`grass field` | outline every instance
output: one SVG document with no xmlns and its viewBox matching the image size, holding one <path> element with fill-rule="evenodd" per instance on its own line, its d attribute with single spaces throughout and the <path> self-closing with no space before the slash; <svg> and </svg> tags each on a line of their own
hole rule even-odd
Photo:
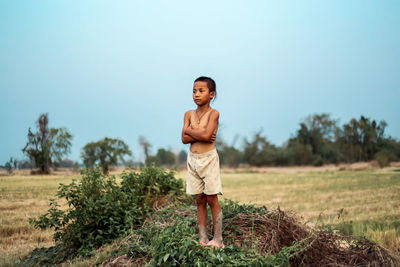
<svg viewBox="0 0 400 267">
<path fill-rule="evenodd" d="M 318 225 L 334 227 L 345 233 L 365 236 L 394 251 L 400 252 L 400 168 L 373 169 L 357 171 L 330 171 L 326 169 L 288 168 L 277 168 L 265 169 L 266 173 L 244 170 L 233 172 L 222 172 L 222 178 L 224 193 L 223 197 L 247 203 L 266 206 L 272 208 L 279 206 L 284 210 L 291 210 L 298 214 L 306 222 L 313 226 Z M 10 176 L 0 175 L 0 266 L 10 265 L 20 258 L 26 256 L 34 247 L 53 246 L 52 231 L 41 231 L 33 228 L 29 225 L 28 218 L 44 213 L 48 208 L 48 200 L 54 196 L 60 183 L 69 184 L 73 178 L 79 179 L 79 174 L 61 174 L 46 176 L 35 176 L 20 174 L 15 174 Z M 185 172 L 178 172 L 177 177 L 185 178 Z"/>
</svg>

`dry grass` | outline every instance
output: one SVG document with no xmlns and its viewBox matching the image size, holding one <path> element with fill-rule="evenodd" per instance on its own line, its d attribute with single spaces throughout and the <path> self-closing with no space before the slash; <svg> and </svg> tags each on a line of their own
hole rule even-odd
<svg viewBox="0 0 400 267">
<path fill-rule="evenodd" d="M 253 240 L 257 250 L 261 255 L 276 254 L 284 248 L 292 245 L 294 241 L 300 242 L 302 249 L 290 261 L 292 266 L 398 266 L 400 263 L 400 257 L 382 247 L 366 239 L 357 237 L 337 235 L 331 232 L 319 231 L 314 231 L 302 223 L 292 214 L 288 214 L 281 210 L 271 210 L 268 214 L 250 213 L 240 213 L 230 222 L 230 226 L 234 226 L 235 232 L 240 229 L 241 235 L 237 235 L 233 232 L 229 233 L 234 237 L 236 245 L 240 246 L 248 240 Z"/>
<path fill-rule="evenodd" d="M 78 178 L 78 176 L 64 175 L 36 176 L 31 176 L 24 173 L 20 173 L 9 176 L 0 176 L 0 260 L 0 265 L 6 265 L 8 259 L 10 262 L 26 255 L 33 249 L 37 247 L 45 247 L 53 245 L 52 235 L 52 231 L 41 231 L 30 226 L 28 219 L 31 217 L 35 217 L 47 210 L 50 197 L 54 196 L 57 190 L 59 183 L 70 183 L 73 177 Z"/>
</svg>

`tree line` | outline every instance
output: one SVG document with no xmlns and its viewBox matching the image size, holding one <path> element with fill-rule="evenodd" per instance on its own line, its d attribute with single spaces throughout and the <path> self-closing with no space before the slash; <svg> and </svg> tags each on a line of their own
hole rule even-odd
<svg viewBox="0 0 400 267">
<path fill-rule="evenodd" d="M 381 167 L 387 166 L 392 161 L 400 161 L 400 143 L 397 139 L 385 135 L 386 121 L 376 121 L 361 115 L 359 119 L 353 118 L 339 127 L 337 119 L 331 118 L 330 114 L 324 113 L 310 115 L 300 122 L 295 134 L 281 146 L 277 146 L 268 141 L 267 137 L 260 131 L 255 133 L 251 139 L 244 138 L 242 148 L 227 144 L 221 137 L 217 138 L 216 145 L 222 166 L 237 167 L 241 165 L 252 166 L 276 166 L 309 165 L 319 166 L 330 163 L 334 164 L 376 160 Z M 59 128 L 49 128 L 49 122 L 48 113 L 41 114 L 36 124 L 37 131 L 33 132 L 29 127 L 27 137 L 28 141 L 22 150 L 29 159 L 20 161 L 12 158 L 2 166 L 10 172 L 17 168 L 31 168 L 33 173 L 49 174 L 51 168 L 64 167 L 79 169 L 80 165 L 64 157 L 69 154 L 72 143 L 72 135 L 65 127 Z M 143 150 L 145 157 L 144 163 L 134 162 L 132 158 L 126 160 L 126 156 L 133 156 L 129 147 L 122 139 L 106 137 L 98 141 L 88 143 L 82 148 L 81 157 L 84 166 L 89 168 L 99 165 L 104 173 L 108 173 L 111 166 L 121 165 L 132 166 L 141 164 L 173 167 L 186 164 L 187 151 L 181 150 L 177 155 L 168 149 L 160 148 L 154 156 L 150 153 L 152 145 L 145 137 L 140 136 L 138 141 Z"/>
<path fill-rule="evenodd" d="M 301 165 L 310 165 L 319 166 L 330 163 L 336 164 L 341 163 L 351 163 L 363 161 L 377 160 L 381 167 L 387 166 L 392 161 L 396 161 L 400 160 L 400 142 L 394 138 L 383 134 L 388 124 L 384 121 L 378 121 L 362 116 L 358 119 L 354 118 L 340 126 L 338 124 L 338 120 L 331 118 L 330 114 L 323 113 L 321 114 L 313 114 L 301 121 L 295 134 L 280 147 L 270 143 L 261 131 L 256 133 L 250 140 L 244 139 L 243 149 L 239 149 L 221 140 L 218 141 L 217 146 L 220 156 L 221 164 L 236 167 L 242 164 L 247 164 L 253 166 L 278 166 Z"/>
<path fill-rule="evenodd" d="M 12 158 L 1 167 L 6 169 L 10 174 L 15 169 L 24 169 L 28 168 L 32 169 L 32 174 L 49 174 L 52 169 L 61 167 L 78 169 L 82 166 L 80 164 L 64 157 L 70 153 L 73 135 L 64 127 L 58 128 L 50 128 L 48 112 L 40 115 L 36 123 L 36 132 L 29 127 L 27 137 L 28 141 L 22 151 L 27 156 L 27 160 L 19 160 Z M 118 138 L 106 137 L 97 141 L 88 143 L 82 148 L 81 157 L 84 167 L 91 168 L 98 166 L 101 168 L 103 173 L 109 173 L 111 166 L 123 165 L 128 166 L 143 165 L 143 163 L 138 162 L 134 162 L 132 158 L 126 160 L 126 156 L 132 156 L 132 152 L 124 141 Z M 182 164 L 186 159 L 186 152 L 182 151 L 177 156 L 172 151 L 161 148 L 158 150 L 156 155 L 151 155 L 150 152 L 151 145 L 144 136 L 140 136 L 139 143 L 144 150 L 145 158 L 145 165 L 165 165 L 170 166 Z"/>
</svg>

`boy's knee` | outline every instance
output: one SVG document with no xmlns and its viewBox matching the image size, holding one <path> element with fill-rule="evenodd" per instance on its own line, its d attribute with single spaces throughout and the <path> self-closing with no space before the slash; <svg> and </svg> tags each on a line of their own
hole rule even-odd
<svg viewBox="0 0 400 267">
<path fill-rule="evenodd" d="M 196 202 L 197 206 L 203 206 L 207 204 L 207 196 L 204 194 L 198 194 L 200 195 L 196 195 Z"/>
<path fill-rule="evenodd" d="M 210 206 L 211 207 L 212 207 L 219 204 L 218 202 L 218 198 L 217 195 L 207 195 L 207 202 Z"/>
</svg>

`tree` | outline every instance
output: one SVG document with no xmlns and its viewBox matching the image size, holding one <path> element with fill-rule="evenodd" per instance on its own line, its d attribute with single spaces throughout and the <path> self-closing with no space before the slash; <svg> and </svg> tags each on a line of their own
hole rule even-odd
<svg viewBox="0 0 400 267">
<path fill-rule="evenodd" d="M 62 160 L 62 157 L 70 153 L 70 151 L 72 136 L 66 128 L 49 128 L 48 125 L 49 121 L 47 112 L 43 114 L 41 114 L 37 122 L 37 127 L 38 131 L 36 133 L 32 132 L 30 128 L 28 130 L 28 141 L 22 151 L 27 154 L 27 155 L 37 168 L 39 168 L 39 173 L 44 174 L 50 174 L 50 168 L 53 164 L 56 165 Z"/>
<path fill-rule="evenodd" d="M 243 154 L 241 151 L 234 147 L 234 144 L 238 136 L 239 135 L 236 135 L 233 142 L 232 141 L 232 145 L 228 145 L 221 137 L 217 139 L 216 143 L 215 144 L 218 151 L 220 162 L 221 165 L 225 165 L 231 167 L 238 167 L 240 163 L 241 163 L 243 158 Z"/>
<path fill-rule="evenodd" d="M 143 136 L 139 136 L 139 143 L 140 145 L 143 149 L 145 156 L 145 165 L 148 166 L 150 165 L 150 159 L 149 155 L 151 146 L 152 146 L 147 139 Z"/>
<path fill-rule="evenodd" d="M 339 130 L 337 124 L 337 120 L 331 119 L 329 114 L 325 113 L 320 114 L 316 114 L 310 115 L 300 123 L 300 128 L 297 132 L 296 138 L 299 143 L 303 145 L 303 161 L 305 165 L 311 162 L 315 165 L 321 164 L 325 162 L 336 162 L 337 158 L 337 152 L 335 148 L 335 138 Z M 307 145 L 311 146 L 312 158 L 308 157 L 307 149 Z"/>
<path fill-rule="evenodd" d="M 388 138 L 384 138 L 380 143 L 379 146 L 379 150 L 381 151 L 385 151 L 392 155 L 393 161 L 397 161 L 400 160 L 400 141 L 390 136 Z"/>
<path fill-rule="evenodd" d="M 4 168 L 5 166 L 5 168 L 9 174 L 12 174 L 13 170 L 13 169 L 17 169 L 17 160 L 12 157 L 11 157 L 9 161 L 5 163 Z"/>
<path fill-rule="evenodd" d="M 244 160 L 251 165 L 256 166 L 260 166 L 273 165 L 275 161 L 275 157 L 276 147 L 267 141 L 266 137 L 262 136 L 261 131 L 254 134 L 253 141 L 248 141 L 245 138 L 244 155 Z"/>
<path fill-rule="evenodd" d="M 63 168 L 74 168 L 74 165 L 78 164 L 79 166 L 79 163 L 78 162 L 74 162 L 73 160 L 67 158 L 65 159 L 60 162 L 59 161 L 58 167 Z"/>
<path fill-rule="evenodd" d="M 25 159 L 17 161 L 17 168 L 20 169 L 31 169 L 33 168 L 32 163 L 29 159 Z"/>
<path fill-rule="evenodd" d="M 102 168 L 102 172 L 106 175 L 109 171 L 109 166 L 116 165 L 120 162 L 124 163 L 124 156 L 127 155 L 132 155 L 132 154 L 127 144 L 125 144 L 122 140 L 118 139 L 110 138 L 106 137 L 96 142 L 92 142 L 87 144 L 82 148 L 81 157 L 85 166 L 88 168 L 92 168 L 96 165 L 98 165 Z"/>
<path fill-rule="evenodd" d="M 151 159 L 149 163 L 153 163 L 153 162 L 157 165 L 161 165 L 172 166 L 176 161 L 176 157 L 174 153 L 172 151 L 161 148 L 159 149 L 158 150 L 156 156 L 150 156 Z"/>
<path fill-rule="evenodd" d="M 186 164 L 187 158 L 187 152 L 183 150 L 181 150 L 178 155 L 178 163 L 181 165 Z"/>
<path fill-rule="evenodd" d="M 311 145 L 307 144 L 304 144 L 299 141 L 297 137 L 294 138 L 290 138 L 285 146 L 282 148 L 281 155 L 279 155 L 279 160 L 277 160 L 281 162 L 281 165 L 306 165 L 310 164 L 312 159 L 313 159 L 312 149 Z"/>
<path fill-rule="evenodd" d="M 383 146 L 385 142 L 384 131 L 387 125 L 386 121 L 381 121 L 378 123 L 374 120 L 361 116 L 359 120 L 355 119 L 356 118 L 351 119 L 349 123 L 343 125 L 343 128 L 338 139 L 339 144 L 342 151 L 347 161 L 353 162 L 356 161 L 369 160 L 373 159 L 379 148 Z"/>
</svg>

